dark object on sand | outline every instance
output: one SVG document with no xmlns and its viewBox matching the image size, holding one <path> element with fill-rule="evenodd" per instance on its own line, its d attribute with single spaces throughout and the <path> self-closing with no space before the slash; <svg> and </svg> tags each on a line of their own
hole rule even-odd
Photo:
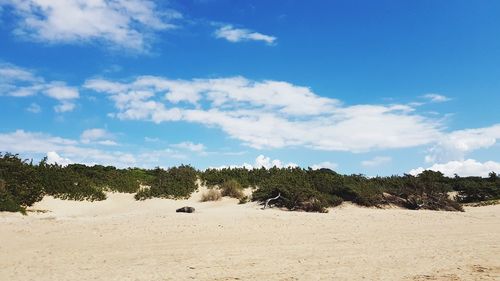
<svg viewBox="0 0 500 281">
<path fill-rule="evenodd" d="M 195 208 L 186 206 L 181 208 L 180 208 L 175 211 L 177 212 L 192 213 L 195 211 Z"/>
</svg>

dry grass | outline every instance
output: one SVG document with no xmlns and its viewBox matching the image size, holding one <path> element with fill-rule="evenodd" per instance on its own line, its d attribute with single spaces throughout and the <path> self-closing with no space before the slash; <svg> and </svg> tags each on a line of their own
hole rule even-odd
<svg viewBox="0 0 500 281">
<path fill-rule="evenodd" d="M 238 199 L 241 199 L 246 196 L 243 192 L 243 187 L 237 181 L 233 180 L 228 180 L 221 184 L 220 189 L 222 190 L 222 194 L 223 196 L 227 196 Z"/>
<path fill-rule="evenodd" d="M 201 202 L 212 201 L 217 201 L 221 199 L 222 197 L 222 195 L 220 191 L 216 189 L 210 189 L 201 195 Z"/>
</svg>

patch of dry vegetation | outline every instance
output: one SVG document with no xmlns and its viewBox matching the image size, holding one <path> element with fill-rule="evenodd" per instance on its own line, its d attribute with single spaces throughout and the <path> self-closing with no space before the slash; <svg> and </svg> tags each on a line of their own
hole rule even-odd
<svg viewBox="0 0 500 281">
<path fill-rule="evenodd" d="M 221 184 L 220 188 L 221 190 L 222 196 L 226 196 L 242 200 L 245 196 L 242 185 L 238 182 L 235 180 L 231 179 L 226 181 L 225 181 Z"/>
<path fill-rule="evenodd" d="M 213 201 L 217 201 L 221 199 L 222 197 L 222 196 L 221 192 L 217 189 L 212 188 L 202 194 L 201 198 L 201 202 Z"/>
</svg>

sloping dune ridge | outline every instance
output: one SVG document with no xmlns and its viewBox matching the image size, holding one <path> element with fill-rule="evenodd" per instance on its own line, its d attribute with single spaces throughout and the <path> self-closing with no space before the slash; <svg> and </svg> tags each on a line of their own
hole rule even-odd
<svg viewBox="0 0 500 281">
<path fill-rule="evenodd" d="M 46 197 L 34 206 L 28 216 L 0 212 L 0 280 L 500 280 L 500 205 L 465 209 L 465 213 L 364 208 L 345 204 L 325 214 L 283 211 L 276 209 L 261 210 L 260 206 L 254 203 L 238 205 L 236 199 L 225 198 L 217 202 L 199 203 L 200 191 L 187 200 L 174 200 L 156 199 L 136 202 L 131 194 L 110 193 L 107 200 L 99 202 L 83 202 L 67 201 Z M 186 205 L 196 207 L 194 214 L 176 213 L 175 209 Z"/>
</svg>

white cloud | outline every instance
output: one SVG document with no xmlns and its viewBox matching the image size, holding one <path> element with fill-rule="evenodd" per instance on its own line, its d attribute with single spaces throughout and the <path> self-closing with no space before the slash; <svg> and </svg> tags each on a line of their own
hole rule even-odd
<svg viewBox="0 0 500 281">
<path fill-rule="evenodd" d="M 430 163 L 441 162 L 445 162 L 453 160 L 463 160 L 468 153 L 480 149 L 488 148 L 496 144 L 500 137 L 500 124 L 496 124 L 489 127 L 471 129 L 459 130 L 443 135 L 429 151 L 429 153 L 426 157 L 426 162 Z"/>
<path fill-rule="evenodd" d="M 102 141 L 98 141 L 97 144 L 108 146 L 117 146 L 118 144 L 117 142 L 110 140 L 100 140 Z"/>
<path fill-rule="evenodd" d="M 188 158 L 187 155 L 175 150 L 168 148 L 167 149 L 153 150 L 143 151 L 137 155 L 138 161 L 140 164 L 141 162 L 143 166 L 154 167 L 158 166 L 158 163 L 165 159 L 175 159 L 184 160 Z"/>
<path fill-rule="evenodd" d="M 83 143 L 87 144 L 92 142 L 96 142 L 103 145 L 116 145 L 116 142 L 109 140 L 114 137 L 114 135 L 106 130 L 105 129 L 97 128 L 91 128 L 93 129 L 88 129 L 83 131 L 80 137 L 82 143 Z"/>
<path fill-rule="evenodd" d="M 255 81 L 240 77 L 209 79 L 173 80 L 161 77 L 142 76 L 129 83 L 123 83 L 100 79 L 87 80 L 85 87 L 94 91 L 107 93 L 118 111 L 110 115 L 123 120 L 145 120 L 158 123 L 176 121 L 185 121 L 220 128 L 230 136 L 254 148 L 280 148 L 290 146 L 300 146 L 320 150 L 360 152 L 379 149 L 413 147 L 433 143 L 441 136 L 441 124 L 439 120 L 428 118 L 415 112 L 413 107 L 406 105 L 360 105 L 346 106 L 336 99 L 322 97 L 315 94 L 311 89 L 281 81 Z"/>
<path fill-rule="evenodd" d="M 69 159 L 61 157 L 60 155 L 53 151 L 51 151 L 47 153 L 47 163 L 52 164 L 58 164 L 62 166 L 66 166 L 69 164 L 75 163 L 73 162 Z"/>
<path fill-rule="evenodd" d="M 49 152 L 54 152 L 63 159 L 70 159 L 76 163 L 93 164 L 113 165 L 119 167 L 127 167 L 139 165 L 142 159 L 140 154 L 137 158 L 132 154 L 118 151 L 106 151 L 82 145 L 79 141 L 60 137 L 52 136 L 48 134 L 35 132 L 27 132 L 23 130 L 18 130 L 10 133 L 0 133 L 0 151 L 6 151 L 16 153 L 34 155 L 45 155 Z"/>
<path fill-rule="evenodd" d="M 320 169 L 325 168 L 329 169 L 334 170 L 338 168 L 338 164 L 332 162 L 327 161 L 323 162 L 320 163 L 316 164 L 315 164 L 311 166 L 311 169 L 316 170 Z"/>
<path fill-rule="evenodd" d="M 45 90 L 44 91 L 45 95 L 46 95 L 57 100 L 68 100 L 75 99 L 79 98 L 79 93 L 77 88 L 73 87 L 69 87 L 62 83 L 53 83 L 48 85 L 47 85 Z"/>
<path fill-rule="evenodd" d="M 14 65 L 10 64 L 2 63 L 4 64 L 0 64 L 0 83 L 4 83 L 12 81 L 21 81 L 36 82 L 40 82 L 40 78 L 35 76 L 34 75 L 31 71 L 24 69 Z"/>
<path fill-rule="evenodd" d="M 450 101 L 451 99 L 443 95 L 432 93 L 427 94 L 422 96 L 423 97 L 429 100 L 429 101 L 437 103 L 442 102 Z"/>
<path fill-rule="evenodd" d="M 253 165 L 246 163 L 245 163 L 241 165 L 223 165 L 216 167 L 208 167 L 208 169 L 215 169 L 219 170 L 226 169 L 239 169 L 244 168 L 249 170 L 254 169 Z"/>
<path fill-rule="evenodd" d="M 392 159 L 391 157 L 381 156 L 377 156 L 372 159 L 369 160 L 365 160 L 361 162 L 361 165 L 365 167 L 377 167 L 388 163 L 392 161 Z"/>
<path fill-rule="evenodd" d="M 32 103 L 25 109 L 29 112 L 34 113 L 40 113 L 42 110 L 40 106 L 41 105 L 39 105 L 35 103 Z"/>
<path fill-rule="evenodd" d="M 408 174 L 416 175 L 420 173 L 425 170 L 429 170 L 438 171 L 442 172 L 445 176 L 452 177 L 456 174 L 463 177 L 468 176 L 476 176 L 487 177 L 490 172 L 500 173 L 500 163 L 492 161 L 488 161 L 483 163 L 477 161 L 473 159 L 466 159 L 468 160 L 455 161 L 451 161 L 446 163 L 440 164 L 435 164 L 430 167 L 425 169 L 421 167 L 411 170 Z"/>
<path fill-rule="evenodd" d="M 55 106 L 54 107 L 54 111 L 58 113 L 61 113 L 73 111 L 76 106 L 74 103 L 66 101 L 64 101 L 59 104 Z"/>
<path fill-rule="evenodd" d="M 47 96 L 60 102 L 58 105 L 54 106 L 54 110 L 58 113 L 72 111 L 75 107 L 74 100 L 79 98 L 79 92 L 77 88 L 68 86 L 64 82 L 58 81 L 54 81 L 46 82 L 45 79 L 34 74 L 34 72 L 11 64 L 0 64 L 0 95 L 6 95 L 16 97 L 27 97 L 42 93 Z M 29 108 L 36 110 L 36 106 Z"/>
<path fill-rule="evenodd" d="M 262 41 L 270 45 L 274 44 L 277 39 L 276 37 L 260 33 L 247 29 L 236 28 L 231 25 L 224 25 L 216 30 L 214 34 L 216 38 L 221 38 L 226 40 L 230 42 L 255 41 Z"/>
<path fill-rule="evenodd" d="M 110 45 L 140 51 L 146 50 L 154 32 L 174 28 L 172 21 L 182 17 L 178 12 L 171 10 L 159 10 L 154 1 L 142 0 L 112 0 L 108 1 L 98 0 L 87 1 L 83 0 L 5 0 L 0 3 L 12 7 L 15 14 L 19 19 L 14 34 L 26 38 L 49 43 L 79 43 L 93 41 L 104 42 Z"/>
<path fill-rule="evenodd" d="M 187 141 L 171 145 L 173 147 L 186 150 L 190 150 L 189 151 L 201 153 L 205 151 L 206 147 L 201 143 L 194 144 L 193 142 Z"/>
<path fill-rule="evenodd" d="M 176 161 L 185 160 L 187 156 L 173 149 L 154 150 L 150 150 L 143 148 L 135 152 L 116 151 L 116 146 L 106 140 L 100 140 L 105 135 L 98 131 L 88 131 L 87 137 L 94 140 L 94 142 L 86 143 L 80 140 L 76 140 L 54 136 L 49 134 L 36 132 L 29 132 L 22 130 L 5 133 L 0 133 L 0 152 L 20 153 L 22 157 L 32 157 L 40 159 L 45 156 L 49 156 L 49 163 L 57 162 L 60 164 L 79 163 L 89 165 L 101 164 L 102 165 L 110 165 L 121 168 L 132 167 L 137 167 L 152 168 L 158 166 L 166 161 L 172 162 L 172 158 L 177 165 L 181 163 Z M 93 147 L 96 142 L 102 145 L 107 145 L 106 149 L 97 148 Z"/>
</svg>

